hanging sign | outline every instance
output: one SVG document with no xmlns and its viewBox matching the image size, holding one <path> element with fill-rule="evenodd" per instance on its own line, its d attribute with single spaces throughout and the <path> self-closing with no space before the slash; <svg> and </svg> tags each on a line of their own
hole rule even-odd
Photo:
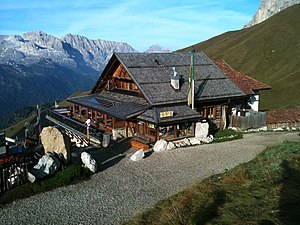
<svg viewBox="0 0 300 225">
<path fill-rule="evenodd" d="M 165 112 L 160 112 L 160 118 L 170 117 L 173 116 L 173 111 L 163 111 Z"/>
</svg>

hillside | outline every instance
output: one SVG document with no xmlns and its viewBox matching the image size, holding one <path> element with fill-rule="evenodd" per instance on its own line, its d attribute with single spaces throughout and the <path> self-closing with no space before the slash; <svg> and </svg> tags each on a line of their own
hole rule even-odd
<svg viewBox="0 0 300 225">
<path fill-rule="evenodd" d="M 273 16 L 267 20 L 255 26 L 237 31 L 228 32 L 208 40 L 180 50 L 178 51 L 189 51 L 194 50 L 199 51 L 203 51 L 210 57 L 214 59 L 223 59 L 231 65 L 235 69 L 249 75 L 270 85 L 272 89 L 261 93 L 261 108 L 264 109 L 290 107 L 300 106 L 300 43 L 299 39 L 300 35 L 300 5 L 298 4 L 287 9 Z"/>
</svg>

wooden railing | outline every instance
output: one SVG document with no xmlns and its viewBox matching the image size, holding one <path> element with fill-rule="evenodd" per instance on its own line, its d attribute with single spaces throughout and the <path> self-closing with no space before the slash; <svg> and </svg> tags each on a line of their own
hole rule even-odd
<svg viewBox="0 0 300 225">
<path fill-rule="evenodd" d="M 0 193 L 2 194 L 7 191 L 12 189 L 13 188 L 21 185 L 28 181 L 27 172 L 28 174 L 28 166 L 31 162 L 25 162 L 13 160 L 12 161 L 0 164 Z"/>
<path fill-rule="evenodd" d="M 86 138 L 87 129 L 87 125 L 83 123 L 54 111 L 47 108 L 46 115 L 47 113 L 46 118 L 61 127 L 83 138 Z M 97 143 L 102 139 L 102 135 L 100 134 L 104 133 L 99 129 L 96 129 L 92 127 L 91 126 L 89 130 L 90 132 L 90 137 L 93 142 Z"/>
</svg>

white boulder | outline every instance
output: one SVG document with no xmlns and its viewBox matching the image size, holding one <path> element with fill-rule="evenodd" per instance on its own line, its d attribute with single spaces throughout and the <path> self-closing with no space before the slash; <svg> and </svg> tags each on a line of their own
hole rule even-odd
<svg viewBox="0 0 300 225">
<path fill-rule="evenodd" d="M 103 134 L 103 137 L 102 146 L 105 148 L 109 145 L 111 136 L 110 135 L 108 132 L 107 134 Z"/>
<path fill-rule="evenodd" d="M 29 172 L 27 172 L 27 177 L 29 182 L 34 183 L 36 181 L 36 177 L 32 174 Z"/>
<path fill-rule="evenodd" d="M 86 152 L 82 152 L 81 155 L 81 159 L 84 165 L 92 172 L 96 172 L 97 170 L 97 165 L 95 159 L 92 158 L 90 154 Z"/>
<path fill-rule="evenodd" d="M 195 137 L 197 138 L 201 138 L 199 139 L 207 137 L 209 132 L 209 126 L 208 122 L 197 122 L 196 124 L 195 133 Z"/>
<path fill-rule="evenodd" d="M 189 140 L 192 146 L 193 145 L 200 145 L 201 143 L 201 142 L 198 138 L 192 137 L 193 138 L 189 138 Z"/>
<path fill-rule="evenodd" d="M 167 145 L 168 145 L 167 141 L 163 139 L 159 139 L 161 140 L 158 140 L 155 144 L 153 148 L 154 152 L 161 152 L 166 150 L 167 149 Z"/>
<path fill-rule="evenodd" d="M 171 150 L 176 148 L 175 144 L 172 142 L 168 142 L 167 146 L 167 150 Z"/>
<path fill-rule="evenodd" d="M 284 129 L 279 127 L 280 128 L 277 128 L 273 129 L 274 132 L 281 131 L 279 132 L 284 131 Z"/>
<path fill-rule="evenodd" d="M 184 142 L 186 146 L 190 146 L 191 144 L 188 138 L 186 138 L 182 141 Z"/>
<path fill-rule="evenodd" d="M 210 135 L 206 137 L 201 139 L 201 141 L 205 143 L 209 143 L 213 142 L 214 138 L 212 135 Z"/>
<path fill-rule="evenodd" d="M 58 159 L 54 156 L 45 154 L 45 155 L 40 158 L 37 165 L 36 164 L 30 172 L 30 173 L 37 178 L 42 178 L 48 175 L 54 174 L 60 167 L 60 163 Z"/>
<path fill-rule="evenodd" d="M 143 159 L 145 155 L 144 151 L 143 150 L 139 150 L 137 151 L 129 158 L 133 161 L 139 161 Z"/>
</svg>

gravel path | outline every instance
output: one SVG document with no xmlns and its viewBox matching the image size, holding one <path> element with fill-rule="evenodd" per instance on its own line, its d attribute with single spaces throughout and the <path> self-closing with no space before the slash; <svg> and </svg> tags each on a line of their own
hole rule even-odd
<svg viewBox="0 0 300 225">
<path fill-rule="evenodd" d="M 129 156 L 118 155 L 110 161 L 112 165 L 104 170 L 92 176 L 91 180 L 75 185 L 64 187 L 45 193 L 40 194 L 26 199 L 17 201 L 0 209 L 0 224 L 100 224 L 104 225 L 115 224 L 119 224 L 156 203 L 156 202 L 185 188 L 197 181 L 199 181 L 211 175 L 223 172 L 227 169 L 231 169 L 241 163 L 252 160 L 258 153 L 265 149 L 265 147 L 280 143 L 285 140 L 294 140 L 299 141 L 300 139 L 297 133 L 277 133 L 256 133 L 244 135 L 244 139 L 215 144 L 177 149 L 160 153 L 154 153 L 142 161 L 138 162 L 133 162 L 129 160 Z"/>
</svg>

